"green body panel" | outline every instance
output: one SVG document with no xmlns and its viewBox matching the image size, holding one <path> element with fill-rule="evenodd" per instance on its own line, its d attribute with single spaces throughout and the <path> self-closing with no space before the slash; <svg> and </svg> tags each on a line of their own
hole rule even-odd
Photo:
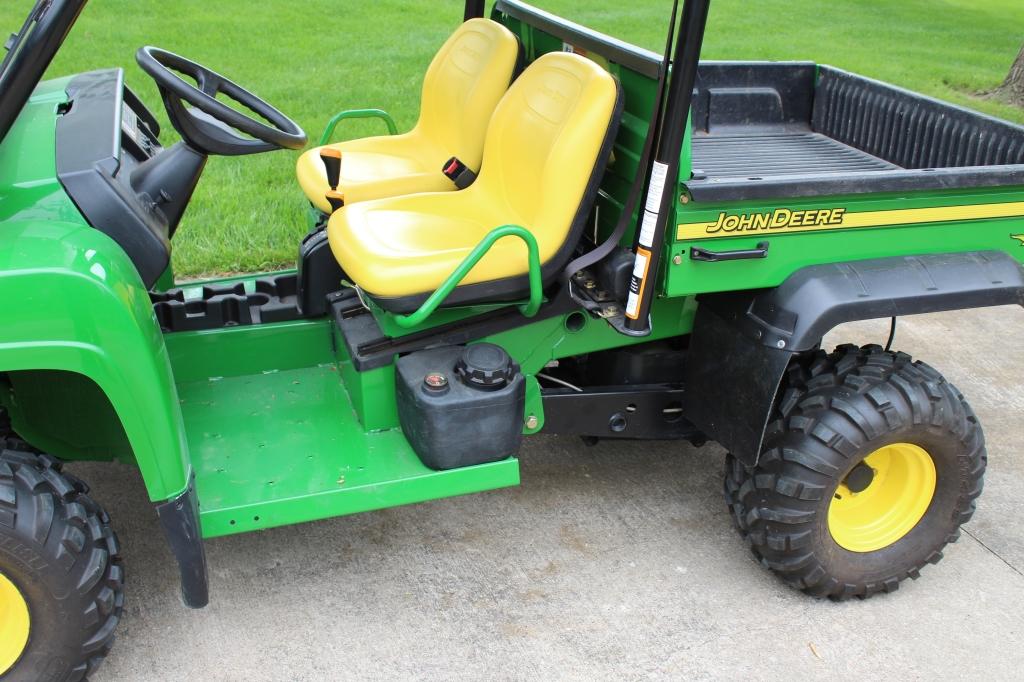
<svg viewBox="0 0 1024 682">
<path fill-rule="evenodd" d="M 667 274 L 660 283 L 667 296 L 684 296 L 698 293 L 777 286 L 795 270 L 811 265 L 885 257 L 985 250 L 1005 251 L 1018 260 L 1024 261 L 1024 247 L 1010 235 L 1024 232 L 1024 217 L 1015 217 L 887 225 L 786 233 L 784 229 L 741 232 L 719 238 L 676 240 L 676 223 L 715 222 L 722 212 L 732 215 L 767 213 L 781 207 L 796 211 L 844 208 L 847 216 L 870 212 L 1024 202 L 1024 189 L 993 189 L 983 190 L 909 193 L 901 196 L 860 195 L 766 202 L 738 202 L 710 205 L 693 202 L 678 206 L 675 221 L 670 224 L 671 241 L 667 246 Z M 714 251 L 755 248 L 762 241 L 769 242 L 769 256 L 763 259 L 711 262 L 693 261 L 688 256 L 688 248 L 695 245 Z"/>
<path fill-rule="evenodd" d="M 341 376 L 346 387 L 357 418 L 366 430 L 373 431 L 398 427 L 399 422 L 395 393 L 395 369 L 393 364 L 371 370 L 361 372 L 356 369 L 346 351 L 342 350 L 340 365 Z"/>
<path fill-rule="evenodd" d="M 0 393 L 0 401 L 9 409 L 15 428 L 34 445 L 65 459 L 123 458 L 137 461 L 151 498 L 158 501 L 178 494 L 186 487 L 189 471 L 187 447 L 166 349 L 146 291 L 134 267 L 118 245 L 85 222 L 56 179 L 54 137 L 56 107 L 64 100 L 65 79 L 41 84 L 0 147 L 0 320 L 0 376 L 8 389 Z M 117 419 L 119 423 L 96 424 L 98 418 Z"/>
<path fill-rule="evenodd" d="M 271 371 L 279 371 L 310 367 L 332 362 L 331 341 L 331 328 L 327 320 L 289 322 L 267 325 L 230 327 L 221 329 L 170 334 L 165 337 L 175 379 L 178 383 L 240 376 Z"/>
<path fill-rule="evenodd" d="M 127 256 L 108 237 L 91 228 L 68 223 L 7 221 L 0 227 L 0 313 L 5 321 L 0 327 L 0 372 L 11 372 L 12 387 L 43 377 L 18 373 L 27 370 L 54 370 L 77 373 L 93 381 L 107 397 L 124 430 L 152 498 L 164 499 L 183 491 L 188 478 L 187 453 L 167 352 L 146 291 Z M 4 396 L 17 430 L 36 446 L 67 459 L 91 458 L 104 443 L 96 441 L 97 433 L 82 433 L 82 441 L 65 432 L 69 417 L 55 407 L 62 404 L 76 410 L 71 417 L 87 421 L 91 415 L 77 411 L 75 404 L 89 402 L 88 383 L 72 381 L 42 390 L 36 387 Z M 112 457 L 124 448 L 117 438 L 108 443 Z"/>
<path fill-rule="evenodd" d="M 41 83 L 0 145 L 0 221 L 33 221 L 46 222 L 59 221 L 80 225 L 87 224 L 56 178 L 55 119 L 58 106 L 68 100 L 64 91 L 70 77 Z"/>
<path fill-rule="evenodd" d="M 59 220 L 81 224 L 87 224 L 56 178 L 56 152 L 54 146 L 54 118 L 58 105 L 68 100 L 65 90 L 70 77 L 40 84 L 0 145 L 0 220 Z"/>
</svg>

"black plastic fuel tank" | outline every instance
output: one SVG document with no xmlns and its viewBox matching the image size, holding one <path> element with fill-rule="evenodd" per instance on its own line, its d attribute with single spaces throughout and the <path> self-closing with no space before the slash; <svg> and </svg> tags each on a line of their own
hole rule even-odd
<svg viewBox="0 0 1024 682">
<path fill-rule="evenodd" d="M 494 344 L 480 343 L 467 346 L 454 346 L 418 351 L 397 359 L 396 368 L 398 414 L 403 432 L 424 464 L 433 469 L 444 470 L 501 460 L 513 455 L 521 445 L 525 399 L 525 380 L 518 367 L 503 348 Z"/>
</svg>

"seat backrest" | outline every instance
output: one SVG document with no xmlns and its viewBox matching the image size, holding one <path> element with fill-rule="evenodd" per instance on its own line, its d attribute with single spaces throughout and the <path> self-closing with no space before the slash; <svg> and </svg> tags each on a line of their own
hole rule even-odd
<svg viewBox="0 0 1024 682">
<path fill-rule="evenodd" d="M 590 60 L 572 53 L 555 52 L 542 55 L 520 75 L 499 104 L 488 127 L 480 176 L 465 192 L 484 193 L 493 201 L 504 201 L 521 225 L 530 230 L 538 240 L 542 262 L 546 262 L 566 246 L 572 232 L 584 222 L 608 157 L 621 112 L 619 84 L 608 72 Z"/>
<path fill-rule="evenodd" d="M 436 145 L 438 153 L 438 173 L 448 157 L 455 156 L 473 169 L 478 169 L 482 155 L 484 135 L 493 111 L 512 80 L 519 54 L 519 41 L 507 28 L 489 19 L 475 18 L 464 22 L 444 44 L 433 59 L 424 77 L 420 114 L 415 130 Z"/>
</svg>

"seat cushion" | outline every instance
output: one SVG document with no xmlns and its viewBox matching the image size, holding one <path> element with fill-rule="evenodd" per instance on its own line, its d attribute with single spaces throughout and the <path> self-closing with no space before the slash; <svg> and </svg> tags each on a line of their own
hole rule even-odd
<svg viewBox="0 0 1024 682">
<path fill-rule="evenodd" d="M 436 289 L 491 230 L 512 221 L 505 207 L 472 188 L 456 193 L 427 193 L 348 205 L 334 213 L 329 223 L 328 234 L 332 251 L 350 279 L 376 299 L 397 299 L 428 293 Z M 527 252 L 523 241 L 508 236 L 496 243 L 462 281 L 462 286 L 514 277 L 527 272 Z M 561 244 L 549 240 L 539 242 L 541 261 L 549 260 Z"/>
<path fill-rule="evenodd" d="M 386 197 L 433 191 L 447 191 L 455 188 L 453 183 L 441 173 L 441 168 L 446 158 L 436 161 L 444 153 L 434 149 L 415 132 L 402 135 L 366 138 L 330 145 L 342 152 L 342 158 L 339 188 L 348 204 Z M 332 211 L 325 195 L 328 188 L 325 169 L 317 146 L 301 155 L 296 168 L 299 183 L 307 197 L 317 208 L 326 213 Z"/>
<path fill-rule="evenodd" d="M 474 170 L 479 170 L 487 126 L 494 109 L 511 82 L 519 55 L 519 41 L 507 28 L 489 19 L 475 18 L 462 24 L 435 55 L 424 78 L 418 122 L 410 132 L 402 135 L 365 138 L 329 145 L 342 151 L 339 188 L 347 204 L 379 198 L 420 192 L 456 190 L 455 185 L 441 173 L 444 163 L 454 155 Z M 308 199 L 320 210 L 329 213 L 331 209 L 325 197 L 328 188 L 325 170 L 317 148 L 303 153 L 297 164 L 298 181 Z"/>
</svg>

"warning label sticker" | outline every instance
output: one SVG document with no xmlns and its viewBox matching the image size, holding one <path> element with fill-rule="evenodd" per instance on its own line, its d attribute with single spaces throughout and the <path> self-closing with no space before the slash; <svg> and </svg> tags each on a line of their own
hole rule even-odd
<svg viewBox="0 0 1024 682">
<path fill-rule="evenodd" d="M 645 205 L 644 215 L 641 225 L 639 241 L 641 246 L 652 249 L 655 232 L 667 174 L 667 165 L 655 161 L 653 165 L 650 185 Z"/>
<path fill-rule="evenodd" d="M 655 215 L 659 212 L 668 170 L 668 165 L 658 162 L 654 162 L 652 169 L 650 184 L 645 207 L 647 211 L 652 211 Z"/>
</svg>

